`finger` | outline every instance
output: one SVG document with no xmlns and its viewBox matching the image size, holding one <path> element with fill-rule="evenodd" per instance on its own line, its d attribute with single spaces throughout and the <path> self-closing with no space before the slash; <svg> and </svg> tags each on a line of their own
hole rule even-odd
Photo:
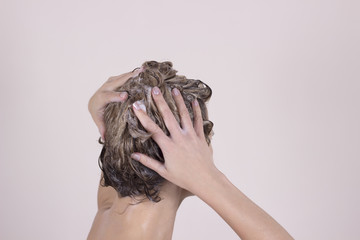
<svg viewBox="0 0 360 240">
<path fill-rule="evenodd" d="M 105 104 L 107 104 L 111 102 L 122 102 L 126 101 L 127 97 L 128 97 L 128 93 L 126 92 L 121 92 L 107 91 L 109 92 L 105 92 L 103 98 L 104 96 L 104 100 Z"/>
<path fill-rule="evenodd" d="M 179 132 L 180 128 L 180 127 L 174 116 L 167 103 L 163 97 L 159 88 L 155 86 L 152 90 L 152 95 L 156 105 L 164 120 L 165 124 L 171 135 L 175 135 Z"/>
<path fill-rule="evenodd" d="M 105 109 L 106 105 L 112 102 L 125 102 L 128 97 L 128 93 L 126 92 L 120 92 L 108 91 L 104 91 L 97 94 L 96 95 L 96 99 L 93 101 L 96 101 L 98 110 L 102 111 Z"/>
<path fill-rule="evenodd" d="M 108 91 L 112 91 L 124 84 L 126 81 L 133 77 L 136 77 L 142 70 L 142 68 L 138 68 L 140 69 L 136 69 L 134 72 L 130 72 L 122 74 L 118 76 L 115 76 L 111 77 L 104 83 L 103 88 L 103 89 Z"/>
<path fill-rule="evenodd" d="M 131 158 L 138 161 L 144 165 L 145 166 L 157 172 L 157 173 L 163 177 L 165 177 L 166 173 L 166 169 L 164 165 L 165 164 L 163 164 L 157 160 L 156 160 L 145 155 L 140 153 L 133 153 L 132 155 L 131 153 Z"/>
<path fill-rule="evenodd" d="M 146 109 L 144 105 L 139 101 L 138 101 L 133 104 L 133 109 L 135 114 L 141 123 L 144 128 L 150 133 L 151 133 L 154 140 L 160 147 L 161 148 L 166 146 L 170 139 L 169 138 L 163 131 L 146 113 Z"/>
<path fill-rule="evenodd" d="M 172 89 L 172 93 L 178 109 L 181 121 L 181 125 L 183 129 L 193 129 L 193 124 L 192 124 L 189 112 L 185 104 L 182 96 L 177 88 Z"/>
<path fill-rule="evenodd" d="M 202 138 L 204 137 L 203 122 L 202 116 L 201 109 L 197 100 L 196 98 L 192 103 L 193 113 L 194 111 L 194 128 L 197 135 Z"/>
</svg>

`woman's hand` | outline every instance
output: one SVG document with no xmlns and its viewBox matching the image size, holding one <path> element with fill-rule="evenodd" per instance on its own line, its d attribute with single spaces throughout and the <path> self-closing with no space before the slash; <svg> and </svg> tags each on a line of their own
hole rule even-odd
<svg viewBox="0 0 360 240">
<path fill-rule="evenodd" d="M 142 68 L 135 69 L 137 70 L 116 76 L 110 77 L 94 94 L 90 99 L 88 104 L 88 108 L 91 115 L 93 119 L 99 130 L 102 139 L 104 140 L 105 128 L 104 120 L 103 118 L 104 110 L 107 104 L 111 102 L 122 102 L 126 100 L 128 96 L 126 92 L 115 92 L 114 90 L 124 84 L 129 78 L 137 76 L 142 70 Z"/>
<path fill-rule="evenodd" d="M 136 153 L 131 156 L 135 159 L 138 160 L 144 165 L 156 171 L 163 177 L 173 183 L 195 194 L 200 190 L 201 183 L 206 179 L 210 178 L 218 172 L 213 162 L 212 149 L 207 143 L 205 139 L 203 127 L 203 122 L 201 114 L 201 110 L 196 99 L 192 104 L 194 115 L 194 125 L 192 122 L 182 97 L 178 89 L 173 89 L 172 94 L 178 108 L 181 119 L 181 127 L 177 122 L 168 105 L 161 94 L 158 87 L 152 88 L 152 95 L 157 107 L 163 116 L 166 126 L 170 133 L 168 137 L 147 115 L 142 109 L 141 102 L 135 102 L 133 108 L 135 113 L 141 123 L 147 131 L 153 134 L 153 138 L 162 150 L 165 160 L 164 164 L 143 154 Z"/>
</svg>

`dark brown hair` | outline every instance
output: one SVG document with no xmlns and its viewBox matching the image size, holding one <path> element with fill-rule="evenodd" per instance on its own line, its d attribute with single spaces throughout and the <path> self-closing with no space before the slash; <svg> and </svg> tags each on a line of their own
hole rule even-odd
<svg viewBox="0 0 360 240">
<path fill-rule="evenodd" d="M 195 120 L 191 103 L 196 98 L 201 109 L 204 126 L 204 131 L 207 143 L 210 144 L 210 140 L 213 124 L 208 118 L 207 108 L 205 104 L 210 98 L 212 94 L 212 89 L 200 80 L 188 79 L 184 76 L 176 75 L 177 71 L 173 69 L 171 62 L 164 62 L 160 63 L 153 61 L 147 61 L 142 66 L 143 70 L 137 77 L 131 78 L 124 84 L 115 91 L 121 92 L 125 91 L 129 94 L 127 99 L 124 103 L 118 102 L 108 104 L 105 109 L 104 116 L 106 130 L 105 135 L 105 142 L 99 158 L 99 165 L 103 173 L 104 186 L 111 186 L 117 191 L 119 196 L 123 197 L 128 196 L 133 197 L 145 194 L 148 199 L 155 202 L 160 201 L 159 192 L 161 184 L 164 180 L 160 175 L 129 157 L 134 152 L 140 152 L 160 161 L 164 162 L 163 154 L 156 142 L 151 138 L 151 134 L 146 131 L 133 112 L 132 105 L 135 101 L 142 100 L 146 108 L 147 115 L 169 136 L 169 132 L 165 125 L 164 121 L 153 100 L 151 94 L 152 87 L 158 86 L 175 117 L 180 125 L 180 117 L 175 103 L 172 97 L 171 90 L 176 87 L 181 93 L 190 115 L 192 121 Z"/>
</svg>

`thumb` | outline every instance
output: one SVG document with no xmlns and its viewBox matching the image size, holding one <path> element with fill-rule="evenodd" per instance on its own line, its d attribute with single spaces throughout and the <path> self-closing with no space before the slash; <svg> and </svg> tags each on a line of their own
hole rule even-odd
<svg viewBox="0 0 360 240">
<path fill-rule="evenodd" d="M 106 104 L 112 102 L 122 102 L 126 101 L 127 97 L 128 97 L 128 93 L 126 92 L 118 92 L 111 91 L 107 92 L 104 98 L 105 98 L 105 100 Z"/>
</svg>

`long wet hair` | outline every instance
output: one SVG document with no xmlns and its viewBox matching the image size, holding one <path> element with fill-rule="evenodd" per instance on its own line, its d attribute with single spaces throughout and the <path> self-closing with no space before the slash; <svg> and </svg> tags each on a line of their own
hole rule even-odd
<svg viewBox="0 0 360 240">
<path fill-rule="evenodd" d="M 177 88 L 181 93 L 193 123 L 194 115 L 191 102 L 197 98 L 202 113 L 204 134 L 209 145 L 212 132 L 213 124 L 208 118 L 206 103 L 210 98 L 212 94 L 211 88 L 200 80 L 188 79 L 184 76 L 176 75 L 177 71 L 173 69 L 171 62 L 163 62 L 149 61 L 142 64 L 143 70 L 138 76 L 131 78 L 115 91 L 128 93 L 128 99 L 124 102 L 114 102 L 107 105 L 104 112 L 104 117 L 106 130 L 105 135 L 105 142 L 101 142 L 103 146 L 99 159 L 99 165 L 103 173 L 102 186 L 111 186 L 118 192 L 118 196 L 124 197 L 127 196 L 134 198 L 141 195 L 146 197 L 152 201 L 157 202 L 161 200 L 159 196 L 160 187 L 164 180 L 159 174 L 143 165 L 130 157 L 132 153 L 139 152 L 164 163 L 164 158 L 161 150 L 155 141 L 151 138 L 151 134 L 146 131 L 137 118 L 132 108 L 132 104 L 139 100 L 143 102 L 146 108 L 147 115 L 169 136 L 169 132 L 164 121 L 152 98 L 151 91 L 152 87 L 157 86 L 160 90 L 179 124 L 180 124 L 180 116 L 171 92 L 173 88 Z"/>
</svg>

